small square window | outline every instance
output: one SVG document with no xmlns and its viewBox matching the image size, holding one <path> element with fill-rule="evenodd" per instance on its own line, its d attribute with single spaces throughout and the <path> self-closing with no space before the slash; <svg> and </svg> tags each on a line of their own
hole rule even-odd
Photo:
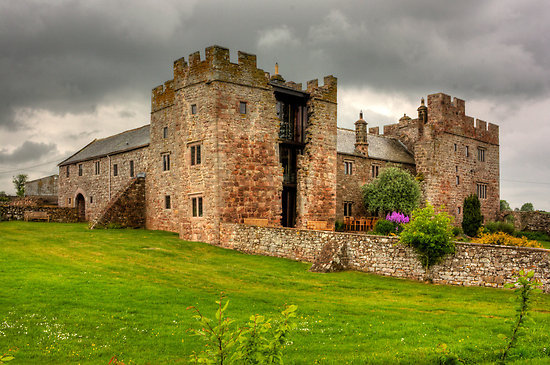
<svg viewBox="0 0 550 365">
<path fill-rule="evenodd" d="M 192 200 L 192 216 L 195 217 L 202 217 L 203 215 L 203 198 L 201 197 L 193 197 Z"/>
<path fill-rule="evenodd" d="M 163 130 L 163 138 L 167 138 L 168 136 L 168 127 L 164 127 Z"/>
<path fill-rule="evenodd" d="M 191 165 L 196 165 L 201 164 L 202 157 L 201 154 L 201 146 L 199 143 L 198 145 L 194 145 L 190 147 L 190 159 Z"/>
<path fill-rule="evenodd" d="M 481 162 L 485 162 L 485 149 L 481 148 L 478 148 L 477 153 L 478 151 L 478 160 Z"/>
<path fill-rule="evenodd" d="M 135 173 L 134 168 L 134 162 L 135 161 L 131 160 L 129 162 L 130 173 L 130 177 L 134 177 Z"/>
<path fill-rule="evenodd" d="M 196 104 L 192 104 L 191 107 L 191 114 L 197 114 L 197 106 Z"/>
<path fill-rule="evenodd" d="M 83 176 L 83 166 L 84 165 L 80 164 L 78 166 L 78 176 Z"/>
<path fill-rule="evenodd" d="M 345 169 L 345 175 L 352 175 L 353 173 L 353 163 L 350 161 L 344 161 Z"/>
<path fill-rule="evenodd" d="M 239 104 L 239 108 L 240 114 L 246 114 L 247 112 L 247 103 L 245 102 L 240 102 Z"/>
<path fill-rule="evenodd" d="M 346 217 L 348 217 L 352 216 L 352 208 L 353 202 L 344 202 L 344 216 Z"/>
<path fill-rule="evenodd" d="M 166 195 L 165 198 L 165 209 L 171 209 L 171 197 L 170 195 Z"/>
<path fill-rule="evenodd" d="M 117 164 L 113 164 L 113 176 L 118 176 L 118 166 Z"/>
<path fill-rule="evenodd" d="M 372 177 L 374 178 L 378 177 L 379 173 L 379 165 L 372 165 Z"/>
<path fill-rule="evenodd" d="M 164 154 L 162 155 L 163 171 L 169 171 L 170 169 L 170 154 Z"/>
</svg>

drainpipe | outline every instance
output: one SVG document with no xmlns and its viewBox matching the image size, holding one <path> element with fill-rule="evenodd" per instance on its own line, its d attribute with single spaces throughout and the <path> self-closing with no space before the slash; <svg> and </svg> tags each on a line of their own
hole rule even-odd
<svg viewBox="0 0 550 365">
<path fill-rule="evenodd" d="M 109 161 L 108 178 L 108 192 L 109 202 L 111 198 L 111 159 L 110 155 L 107 155 Z"/>
</svg>

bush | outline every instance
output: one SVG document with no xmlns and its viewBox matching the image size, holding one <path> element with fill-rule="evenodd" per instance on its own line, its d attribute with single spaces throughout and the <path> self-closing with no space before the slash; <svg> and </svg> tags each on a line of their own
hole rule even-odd
<svg viewBox="0 0 550 365">
<path fill-rule="evenodd" d="M 379 176 L 370 183 L 363 186 L 362 191 L 363 197 L 363 201 L 367 210 L 371 213 L 376 215 L 383 214 L 394 211 L 408 214 L 413 210 L 418 207 L 420 196 L 420 190 L 419 183 L 406 171 L 396 167 L 389 167 L 382 169 Z"/>
<path fill-rule="evenodd" d="M 437 263 L 447 254 L 454 253 L 455 248 L 453 238 L 452 218 L 445 212 L 436 213 L 432 205 L 428 203 L 425 208 L 415 210 L 412 214 L 412 219 L 410 223 L 404 226 L 404 230 L 401 234 L 400 242 L 414 248 L 417 252 L 423 266 L 427 268 Z"/>
<path fill-rule="evenodd" d="M 344 231 L 345 227 L 344 223 L 342 221 L 336 220 L 335 223 L 335 231 L 340 232 Z"/>
<path fill-rule="evenodd" d="M 498 232 L 494 233 L 482 233 L 480 237 L 473 240 L 471 242 L 485 244 L 501 245 L 510 246 L 529 247 L 540 248 L 542 247 L 540 243 L 533 240 L 529 240 L 525 237 L 518 238 L 502 232 Z"/>
<path fill-rule="evenodd" d="M 480 204 L 478 197 L 474 194 L 473 194 L 465 198 L 463 206 L 463 216 L 462 227 L 465 234 L 471 237 L 476 236 L 483 222 L 483 216 L 481 215 Z"/>
<path fill-rule="evenodd" d="M 387 236 L 391 233 L 396 233 L 396 230 L 397 224 L 393 222 L 389 221 L 385 219 L 381 219 L 376 222 L 374 229 L 374 233 Z"/>
<path fill-rule="evenodd" d="M 461 228 L 457 226 L 454 226 L 452 229 L 452 234 L 456 237 L 462 234 L 463 233 Z"/>
<path fill-rule="evenodd" d="M 503 232 L 512 235 L 514 235 L 515 229 L 514 230 L 514 225 L 510 223 L 500 222 L 489 222 L 484 226 L 485 230 L 489 233 Z"/>
<path fill-rule="evenodd" d="M 521 206 L 520 211 L 529 212 L 530 212 L 534 211 L 534 207 L 533 204 L 528 202 L 529 203 L 525 203 Z"/>
<path fill-rule="evenodd" d="M 550 241 L 550 236 L 542 232 L 534 231 L 519 231 L 521 232 L 516 232 L 515 235 L 517 237 L 525 237 L 530 240 L 543 241 Z"/>
</svg>

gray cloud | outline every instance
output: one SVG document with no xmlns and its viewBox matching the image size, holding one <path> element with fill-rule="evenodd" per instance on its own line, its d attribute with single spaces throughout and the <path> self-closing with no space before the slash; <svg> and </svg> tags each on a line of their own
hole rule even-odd
<svg viewBox="0 0 550 365">
<path fill-rule="evenodd" d="M 52 143 L 48 144 L 44 143 L 38 143 L 30 141 L 25 141 L 24 143 L 11 152 L 9 152 L 4 149 L 0 150 L 0 163 L 11 164 L 11 165 L 23 163 L 31 161 L 38 160 L 45 155 L 50 153 L 57 152 L 56 145 Z"/>
</svg>

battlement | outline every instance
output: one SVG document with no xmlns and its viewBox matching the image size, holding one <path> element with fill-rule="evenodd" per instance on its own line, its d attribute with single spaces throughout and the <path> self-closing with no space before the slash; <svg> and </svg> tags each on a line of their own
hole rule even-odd
<svg viewBox="0 0 550 365">
<path fill-rule="evenodd" d="M 452 100 L 450 95 L 442 93 L 428 95 L 428 122 L 433 128 L 435 132 L 443 133 L 446 132 L 471 138 L 488 143 L 495 144 L 499 144 L 499 128 L 497 125 L 465 115 L 465 101 L 455 97 Z"/>
<path fill-rule="evenodd" d="M 323 77 L 324 84 L 320 87 L 319 84 L 318 79 L 311 80 L 307 82 L 306 92 L 310 94 L 312 98 L 315 98 L 335 103 L 337 102 L 337 78 L 332 75 Z"/>
<path fill-rule="evenodd" d="M 155 87 L 152 91 L 151 104 L 152 102 L 151 108 L 153 112 L 157 111 L 164 108 L 168 107 L 174 104 L 175 91 L 174 86 L 174 80 L 170 80 L 161 85 Z"/>
</svg>

